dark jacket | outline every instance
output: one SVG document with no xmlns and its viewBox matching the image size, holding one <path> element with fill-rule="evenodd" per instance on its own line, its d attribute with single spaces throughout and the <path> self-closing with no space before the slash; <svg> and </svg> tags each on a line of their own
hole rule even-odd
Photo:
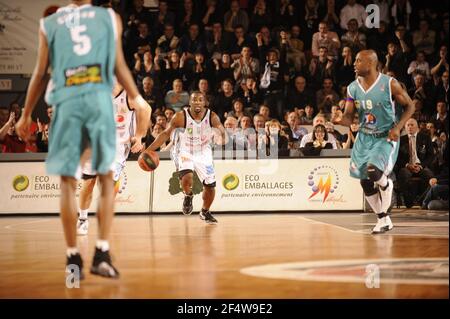
<svg viewBox="0 0 450 319">
<path fill-rule="evenodd" d="M 434 156 L 432 143 L 431 138 L 428 134 L 418 132 L 416 138 L 416 151 L 422 167 L 425 168 L 425 167 L 430 168 Z M 409 149 L 409 139 L 408 134 L 400 137 L 400 148 L 397 163 L 397 169 L 405 167 L 407 163 L 409 163 L 410 158 Z"/>
</svg>

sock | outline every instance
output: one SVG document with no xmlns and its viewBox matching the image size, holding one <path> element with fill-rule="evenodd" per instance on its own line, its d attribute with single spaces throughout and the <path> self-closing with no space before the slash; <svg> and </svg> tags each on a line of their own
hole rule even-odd
<svg viewBox="0 0 450 319">
<path fill-rule="evenodd" d="M 193 196 L 193 194 L 192 190 L 188 193 L 184 193 L 186 197 L 187 196 Z"/>
<path fill-rule="evenodd" d="M 208 212 L 209 210 L 204 208 L 200 209 L 203 211 L 201 212 Z"/>
<path fill-rule="evenodd" d="M 387 176 L 383 174 L 382 177 L 375 183 L 378 184 L 380 186 L 383 191 L 387 188 L 388 184 L 388 180 Z"/>
<path fill-rule="evenodd" d="M 88 209 L 82 210 L 84 209 L 80 209 L 79 212 L 79 219 L 88 219 Z"/>
<path fill-rule="evenodd" d="M 67 257 L 71 257 L 70 256 L 78 254 L 79 252 L 77 248 L 78 247 L 68 247 L 66 251 L 66 253 Z"/>
<path fill-rule="evenodd" d="M 364 196 L 371 207 L 375 214 L 379 214 L 382 212 L 381 209 L 381 199 L 379 194 L 377 192 L 376 194 L 369 196 Z"/>
<path fill-rule="evenodd" d="M 96 248 L 97 248 L 104 252 L 109 250 L 109 242 L 106 240 L 97 240 L 96 244 Z"/>
</svg>

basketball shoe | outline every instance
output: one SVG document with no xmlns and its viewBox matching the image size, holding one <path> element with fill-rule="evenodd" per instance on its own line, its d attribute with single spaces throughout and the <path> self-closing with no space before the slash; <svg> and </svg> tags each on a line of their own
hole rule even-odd
<svg viewBox="0 0 450 319">
<path fill-rule="evenodd" d="M 83 266 L 83 262 L 80 254 L 78 253 L 74 254 L 67 257 L 66 267 L 66 271 L 68 274 L 73 272 L 70 270 L 74 268 L 74 267 L 78 267 L 79 273 L 79 280 L 83 280 L 84 279 Z"/>
<path fill-rule="evenodd" d="M 372 234 L 378 234 L 383 233 L 390 230 L 394 227 L 390 218 L 386 213 L 382 213 L 377 215 L 378 221 L 377 219 L 377 223 L 375 226 L 372 230 Z"/>
<path fill-rule="evenodd" d="M 111 257 L 108 249 L 107 251 L 103 251 L 97 247 L 96 247 L 92 266 L 90 270 L 92 274 L 114 279 L 119 278 L 119 273 L 116 268 L 112 264 Z"/>
<path fill-rule="evenodd" d="M 88 231 L 89 224 L 88 219 L 83 219 L 79 218 L 77 222 L 77 235 L 83 235 L 81 236 L 87 235 Z"/>
<path fill-rule="evenodd" d="M 189 215 L 191 214 L 193 210 L 193 206 L 192 202 L 193 198 L 193 194 L 186 194 L 184 198 L 182 211 L 184 215 Z"/>
<path fill-rule="evenodd" d="M 210 224 L 217 224 L 218 222 L 212 215 L 210 211 L 202 209 L 200 212 L 199 217 L 207 223 Z"/>
</svg>

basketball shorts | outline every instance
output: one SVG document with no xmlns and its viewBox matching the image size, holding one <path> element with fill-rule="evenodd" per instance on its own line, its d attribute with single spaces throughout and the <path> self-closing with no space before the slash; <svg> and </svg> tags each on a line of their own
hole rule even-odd
<svg viewBox="0 0 450 319">
<path fill-rule="evenodd" d="M 203 184 L 208 185 L 215 184 L 216 181 L 215 176 L 215 168 L 214 170 L 212 151 L 207 153 L 200 153 L 195 155 L 188 153 L 180 153 L 176 156 L 173 157 L 177 171 L 180 172 L 188 170 L 196 172 L 200 180 Z"/>
<path fill-rule="evenodd" d="M 396 162 L 399 150 L 399 142 L 389 141 L 388 142 L 387 137 L 376 137 L 372 135 L 359 132 L 356 139 L 351 153 L 350 172 L 350 176 L 359 179 L 367 179 L 367 165 L 370 164 L 381 170 L 385 175 L 389 175 L 392 171 Z"/>
<path fill-rule="evenodd" d="M 66 100 L 54 107 L 54 113 L 49 132 L 49 150 L 46 162 L 46 166 L 48 174 L 74 177 L 78 179 L 81 177 L 80 157 L 87 148 L 91 148 L 91 166 L 93 170 L 99 174 L 107 174 L 113 167 L 116 150 L 116 125 L 114 117 L 114 111 L 111 94 L 105 91 L 96 91 Z"/>
</svg>

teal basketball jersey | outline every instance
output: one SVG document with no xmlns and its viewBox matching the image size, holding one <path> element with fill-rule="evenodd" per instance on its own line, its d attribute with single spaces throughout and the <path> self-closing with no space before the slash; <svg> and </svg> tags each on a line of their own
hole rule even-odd
<svg viewBox="0 0 450 319">
<path fill-rule="evenodd" d="M 104 91 L 111 92 L 114 82 L 114 70 L 116 55 L 116 42 L 117 34 L 114 10 L 89 5 L 75 6 L 71 5 L 60 9 L 54 14 L 41 20 L 40 28 L 46 37 L 49 49 L 49 56 L 52 73 L 50 82 L 47 89 L 46 102 L 50 105 L 58 104 L 67 99 L 77 97 L 84 94 L 97 91 Z"/>
<path fill-rule="evenodd" d="M 379 134 L 388 132 L 398 120 L 396 113 L 396 107 L 391 95 L 391 89 L 390 85 L 393 78 L 380 73 L 377 79 L 371 87 L 366 92 L 357 79 L 350 84 L 347 89 L 348 94 L 353 100 L 359 116 L 360 127 L 360 131 L 367 134 Z"/>
</svg>

